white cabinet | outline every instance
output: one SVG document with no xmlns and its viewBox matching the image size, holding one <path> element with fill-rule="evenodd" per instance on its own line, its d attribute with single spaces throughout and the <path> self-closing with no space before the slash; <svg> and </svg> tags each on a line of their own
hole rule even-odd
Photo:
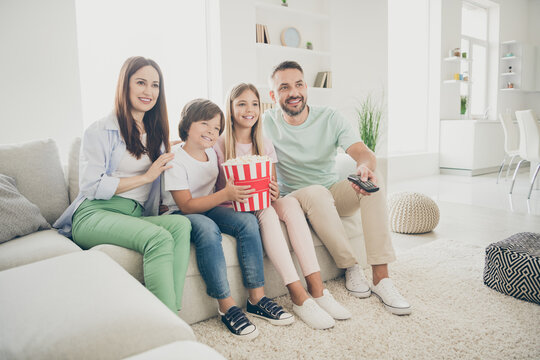
<svg viewBox="0 0 540 360">
<path fill-rule="evenodd" d="M 441 172 L 468 175 L 472 176 L 497 171 L 498 167 L 504 156 L 504 136 L 501 124 L 496 121 L 472 120 L 442 120 L 440 131 L 440 150 L 439 157 Z"/>
<path fill-rule="evenodd" d="M 531 45 L 514 41 L 506 41 L 501 44 L 500 50 L 499 73 L 499 89 L 504 92 L 523 91 L 540 91 L 540 84 L 536 79 L 536 72 L 539 71 L 537 64 L 537 59 L 536 48 Z"/>
<path fill-rule="evenodd" d="M 318 8 L 312 5 L 316 2 L 310 3 L 306 1 L 295 8 L 292 4 L 288 7 L 280 6 L 276 0 L 271 2 L 255 2 L 255 14 L 256 24 L 266 25 L 269 34 L 270 44 L 260 43 L 255 43 L 255 23 L 253 27 L 253 40 L 256 54 L 257 70 L 257 81 L 256 85 L 262 95 L 262 102 L 270 102 L 268 80 L 273 67 L 282 61 L 289 60 L 297 61 L 304 68 L 304 74 L 308 87 L 309 103 L 324 105 L 331 103 L 332 88 L 314 88 L 313 86 L 318 72 L 331 71 L 331 61 L 329 31 L 330 22 L 328 14 L 324 10 L 324 2 Z M 292 27 L 297 29 L 300 35 L 300 47 L 289 47 L 281 45 L 281 35 L 283 30 Z M 313 50 L 306 49 L 306 42 L 312 42 Z"/>
</svg>

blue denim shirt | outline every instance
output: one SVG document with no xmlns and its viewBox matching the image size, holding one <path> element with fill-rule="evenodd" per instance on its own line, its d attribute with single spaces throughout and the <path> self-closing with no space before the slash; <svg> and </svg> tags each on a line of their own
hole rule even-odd
<svg viewBox="0 0 540 360">
<path fill-rule="evenodd" d="M 121 135 L 117 118 L 114 114 L 110 115 L 94 123 L 85 131 L 81 147 L 79 169 L 79 193 L 77 197 L 53 225 L 61 234 L 71 238 L 72 217 L 79 206 L 85 199 L 97 199 L 108 200 L 114 196 L 119 183 L 120 179 L 111 175 L 117 168 L 126 150 L 126 145 Z M 144 216 L 152 216 L 158 214 L 160 195 L 160 176 L 152 184 L 148 198 L 144 205 Z"/>
</svg>

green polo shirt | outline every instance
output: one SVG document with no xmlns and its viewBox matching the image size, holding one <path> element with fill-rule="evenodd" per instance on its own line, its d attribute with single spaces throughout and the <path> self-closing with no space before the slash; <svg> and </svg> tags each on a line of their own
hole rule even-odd
<svg viewBox="0 0 540 360">
<path fill-rule="evenodd" d="M 263 116 L 263 127 L 266 136 L 272 140 L 278 158 L 277 169 L 278 181 L 281 193 L 284 195 L 309 185 L 319 184 L 328 188 L 339 180 L 335 168 L 336 149 L 341 146 L 345 151 L 351 145 L 361 141 L 360 137 L 347 120 L 333 109 L 328 107 L 309 106 L 309 115 L 305 122 L 297 126 L 290 125 L 283 119 L 282 110 L 278 108 L 266 111 Z"/>
</svg>

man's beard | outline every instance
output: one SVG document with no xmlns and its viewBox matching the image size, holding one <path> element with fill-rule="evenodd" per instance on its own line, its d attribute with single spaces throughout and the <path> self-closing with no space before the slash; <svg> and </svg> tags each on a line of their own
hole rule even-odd
<svg viewBox="0 0 540 360">
<path fill-rule="evenodd" d="M 281 108 L 287 115 L 292 116 L 296 116 L 303 112 L 306 106 L 306 103 L 304 97 L 300 96 L 301 97 L 291 97 L 285 100 L 285 101 L 281 106 Z M 293 100 L 294 99 L 301 99 L 302 104 L 301 108 L 295 111 L 291 110 L 287 107 L 287 103 L 289 100 Z"/>
</svg>

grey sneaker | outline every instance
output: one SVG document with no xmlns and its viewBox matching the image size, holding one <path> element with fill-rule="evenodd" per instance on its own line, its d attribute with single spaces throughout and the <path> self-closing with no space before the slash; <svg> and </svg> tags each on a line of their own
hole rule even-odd
<svg viewBox="0 0 540 360">
<path fill-rule="evenodd" d="M 380 280 L 378 284 L 372 286 L 372 291 L 382 302 L 387 310 L 393 314 L 398 315 L 407 315 L 411 313 L 411 306 L 406 300 L 399 292 L 395 286 L 390 278 L 385 278 Z"/>
<path fill-rule="evenodd" d="M 357 263 L 355 265 L 346 269 L 345 277 L 346 281 L 345 285 L 350 294 L 356 297 L 363 298 L 368 298 L 371 294 L 371 290 L 368 282 L 365 276 L 363 271 Z"/>
</svg>

